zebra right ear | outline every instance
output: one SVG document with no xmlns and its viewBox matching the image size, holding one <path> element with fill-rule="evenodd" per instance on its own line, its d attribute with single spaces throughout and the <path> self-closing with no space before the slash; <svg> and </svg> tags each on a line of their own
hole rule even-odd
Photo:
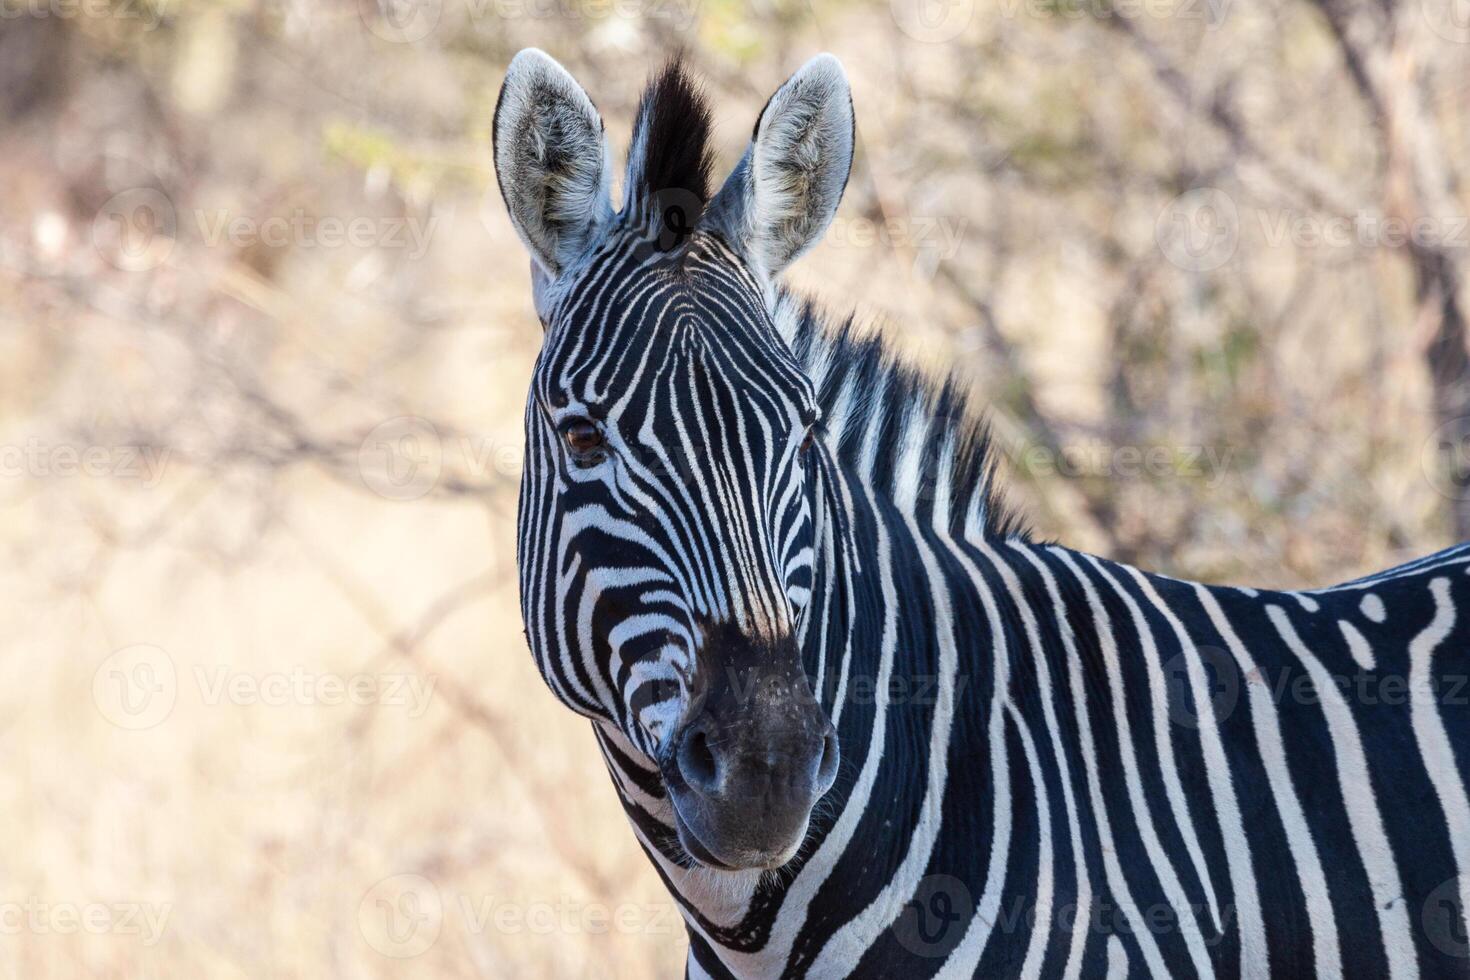
<svg viewBox="0 0 1470 980">
<path fill-rule="evenodd" d="M 497 103 L 493 126 L 493 153 L 498 184 L 517 233 L 543 271 L 554 279 L 585 249 L 600 228 L 612 218 L 611 155 L 600 115 L 582 87 L 560 64 L 539 49 L 527 48 L 518 53 L 510 64 Z"/>
<path fill-rule="evenodd" d="M 707 210 L 704 225 L 722 233 L 730 244 L 767 275 L 773 277 L 813 245 L 826 230 L 836 212 L 851 169 L 854 143 L 854 122 L 850 88 L 843 68 L 835 56 L 823 53 L 808 61 L 770 98 L 758 121 L 748 150 Z"/>
</svg>

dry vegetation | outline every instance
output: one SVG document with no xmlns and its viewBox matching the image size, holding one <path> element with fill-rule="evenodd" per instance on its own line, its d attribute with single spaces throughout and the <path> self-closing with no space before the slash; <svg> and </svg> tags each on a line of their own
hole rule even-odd
<svg viewBox="0 0 1470 980">
<path fill-rule="evenodd" d="M 512 558 L 522 394 L 538 340 L 523 258 L 495 194 L 486 133 L 502 66 L 524 44 L 551 50 L 590 88 L 621 142 L 644 74 L 683 46 L 716 97 L 722 163 L 732 163 L 766 94 L 804 57 L 825 48 L 842 56 L 856 87 L 860 153 L 848 196 L 829 239 L 794 273 L 800 286 L 879 321 L 911 356 L 964 373 L 993 410 L 1013 497 L 1043 534 L 1175 574 L 1263 584 L 1327 584 L 1468 536 L 1464 284 L 1469 235 L 1461 170 L 1470 156 L 1470 19 L 1451 0 L 1238 0 L 754 3 L 719 0 L 429 0 L 280 0 L 0 0 L 0 543 L 4 544 L 0 812 L 0 968 L 5 976 L 673 976 L 681 970 L 682 927 L 624 824 L 586 728 L 545 694 L 521 639 Z M 385 935 L 390 908 L 421 924 L 413 937 Z"/>
</svg>

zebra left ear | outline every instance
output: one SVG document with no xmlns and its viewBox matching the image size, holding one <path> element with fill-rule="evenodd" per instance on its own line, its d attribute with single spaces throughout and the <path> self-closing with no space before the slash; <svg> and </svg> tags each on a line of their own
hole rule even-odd
<svg viewBox="0 0 1470 980">
<path fill-rule="evenodd" d="M 772 278 L 819 240 L 834 217 L 850 172 L 854 145 L 854 124 L 850 87 L 840 62 L 832 54 L 821 54 L 808 61 L 770 98 L 758 121 L 748 150 L 707 210 L 704 226 L 723 234 L 730 244 Z"/>
<path fill-rule="evenodd" d="M 497 102 L 493 125 L 493 152 L 496 176 L 514 228 L 541 270 L 553 280 L 585 250 L 600 228 L 611 220 L 610 157 L 601 117 L 584 90 L 560 64 L 540 50 L 528 47 L 517 54 L 510 64 Z"/>
</svg>

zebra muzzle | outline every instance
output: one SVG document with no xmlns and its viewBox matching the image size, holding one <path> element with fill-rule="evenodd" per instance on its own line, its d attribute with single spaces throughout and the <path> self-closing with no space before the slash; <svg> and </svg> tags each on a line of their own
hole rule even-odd
<svg viewBox="0 0 1470 980">
<path fill-rule="evenodd" d="M 775 868 L 792 860 L 805 837 L 814 805 L 834 785 L 840 752 L 836 732 L 812 694 L 793 642 L 727 644 L 701 651 L 701 678 L 664 768 L 681 843 L 695 859 L 709 866 L 727 869 Z"/>
</svg>

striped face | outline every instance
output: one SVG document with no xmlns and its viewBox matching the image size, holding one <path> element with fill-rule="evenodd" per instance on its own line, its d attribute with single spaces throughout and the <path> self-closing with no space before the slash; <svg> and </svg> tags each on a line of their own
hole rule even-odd
<svg viewBox="0 0 1470 980">
<path fill-rule="evenodd" d="M 803 670 L 800 634 L 812 587 L 814 529 L 823 519 L 821 472 L 830 464 L 814 435 L 818 420 L 814 392 L 779 335 L 768 310 L 777 273 L 822 234 L 835 209 L 852 160 L 851 105 L 845 78 L 834 58 L 815 58 L 772 97 L 757 124 L 750 149 L 717 195 L 709 197 L 708 111 L 691 81 L 673 64 L 649 86 L 635 120 L 621 209 L 610 207 L 608 152 L 600 118 L 581 87 L 544 53 L 526 50 L 510 66 L 495 117 L 496 172 L 513 223 L 532 256 L 533 291 L 546 339 L 531 382 L 526 414 L 527 458 L 520 508 L 518 552 L 526 633 L 546 683 L 567 706 L 600 722 L 610 764 L 646 789 L 653 771 L 663 780 L 656 813 L 691 861 L 722 869 L 773 868 L 790 860 L 803 840 L 812 808 L 836 778 L 838 742 Z"/>
<path fill-rule="evenodd" d="M 795 628 L 810 589 L 814 498 L 809 477 L 816 452 L 814 395 L 768 319 L 758 282 L 715 236 L 700 235 L 675 257 L 650 249 L 641 235 L 618 230 L 607 237 L 578 272 L 557 288 L 526 406 L 527 466 L 523 484 L 520 544 L 523 610 L 531 645 L 546 681 L 564 703 L 585 715 L 612 722 L 649 756 L 661 758 L 705 677 L 700 653 L 715 637 L 732 637 L 796 655 Z"/>
</svg>

